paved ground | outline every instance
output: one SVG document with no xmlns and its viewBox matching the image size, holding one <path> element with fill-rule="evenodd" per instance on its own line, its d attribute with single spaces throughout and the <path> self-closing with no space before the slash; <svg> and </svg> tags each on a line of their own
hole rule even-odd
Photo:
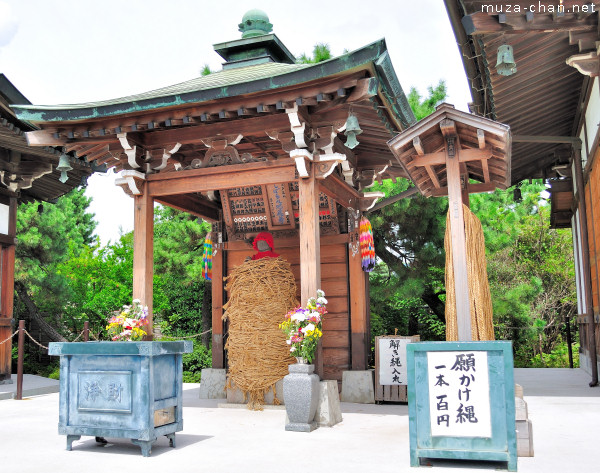
<svg viewBox="0 0 600 473">
<path fill-rule="evenodd" d="M 59 390 L 59 381 L 32 375 L 24 374 L 23 377 L 23 397 L 37 396 L 42 394 L 57 393 Z M 8 384 L 0 384 L 0 400 L 11 399 L 16 395 L 17 385 L 17 375 L 12 375 L 11 378 L 14 383 Z"/>
<path fill-rule="evenodd" d="M 409 471 L 409 440 L 407 407 L 403 405 L 363 405 L 342 403 L 343 422 L 331 428 L 321 428 L 309 434 L 284 431 L 284 410 L 249 411 L 242 409 L 217 408 L 217 401 L 198 400 L 198 385 L 184 385 L 184 431 L 177 434 L 177 449 L 170 449 L 165 437 L 154 445 L 151 458 L 143 458 L 138 447 L 125 440 L 113 439 L 104 447 L 96 445 L 93 438 L 85 437 L 74 443 L 72 452 L 65 451 L 65 437 L 57 434 L 58 412 L 58 394 L 43 395 L 21 401 L 9 400 L 0 403 L 0 471 L 13 472 L 118 472 L 274 472 L 372 472 Z M 534 435 L 535 458 L 519 458 L 518 471 L 525 473 L 591 473 L 599 471 L 598 437 L 600 421 L 600 388 L 587 388 L 589 376 L 579 370 L 529 370 L 516 370 L 516 379 L 524 388 Z M 437 463 L 423 471 L 456 473 L 481 471 L 495 472 L 499 465 L 460 463 Z"/>
</svg>

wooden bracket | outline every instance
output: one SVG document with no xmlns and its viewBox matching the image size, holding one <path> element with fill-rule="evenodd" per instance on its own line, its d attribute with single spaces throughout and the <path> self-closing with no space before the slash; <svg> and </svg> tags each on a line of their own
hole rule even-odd
<svg viewBox="0 0 600 473">
<path fill-rule="evenodd" d="M 121 176 L 115 180 L 115 185 L 122 187 L 126 194 L 131 195 L 141 195 L 142 193 L 143 184 L 145 180 L 145 175 L 139 171 L 131 170 L 125 170 L 121 172 Z"/>
<path fill-rule="evenodd" d="M 128 165 L 132 168 L 141 168 L 142 164 L 138 160 L 139 155 L 141 150 L 138 149 L 137 145 L 132 146 L 129 142 L 127 138 L 127 133 L 118 133 L 117 137 L 124 151 L 127 156 Z"/>
<path fill-rule="evenodd" d="M 342 164 L 342 174 L 346 183 L 353 187 L 353 178 L 354 170 L 350 165 L 349 161 L 344 161 L 340 164 Z"/>
<path fill-rule="evenodd" d="M 165 148 L 162 155 L 161 162 L 158 166 L 154 167 L 152 167 L 153 170 L 158 171 L 159 171 L 165 168 L 168 162 L 169 158 L 179 150 L 182 145 L 180 144 L 182 143 L 176 143 L 174 147 L 170 150 L 168 152 Z"/>
<path fill-rule="evenodd" d="M 315 175 L 316 179 L 324 179 L 331 174 L 337 165 L 342 162 L 346 162 L 346 156 L 340 153 L 333 153 L 327 154 L 318 155 L 318 161 L 316 162 Z"/>
<path fill-rule="evenodd" d="M 360 199 L 359 207 L 361 211 L 365 212 L 371 209 L 376 203 L 378 199 L 383 197 L 386 195 L 382 192 L 368 192 L 364 193 Z"/>
<path fill-rule="evenodd" d="M 295 149 L 290 152 L 290 157 L 294 159 L 296 164 L 296 168 L 300 177 L 305 178 L 309 177 L 309 170 L 306 163 L 307 160 L 312 162 L 314 159 L 312 153 L 305 149 Z"/>
<path fill-rule="evenodd" d="M 309 139 L 308 138 L 306 126 L 306 122 L 301 120 L 301 115 L 300 115 L 297 103 L 294 103 L 293 107 L 289 109 L 286 109 L 286 112 L 290 121 L 291 129 L 292 134 L 293 132 L 295 144 L 297 148 L 307 148 Z"/>
</svg>

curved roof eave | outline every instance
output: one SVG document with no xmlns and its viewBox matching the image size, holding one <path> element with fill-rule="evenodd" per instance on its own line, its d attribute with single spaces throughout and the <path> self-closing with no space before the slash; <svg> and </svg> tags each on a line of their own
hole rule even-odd
<svg viewBox="0 0 600 473">
<path fill-rule="evenodd" d="M 32 123 L 37 123 L 75 121 L 109 117 L 131 113 L 149 111 L 179 105 L 194 104 L 297 85 L 322 78 L 328 77 L 354 69 L 374 64 L 379 78 L 382 79 L 383 92 L 391 106 L 393 113 L 403 125 L 414 122 L 414 118 L 390 61 L 385 40 L 381 39 L 366 46 L 338 57 L 312 65 L 268 64 L 279 73 L 253 79 L 251 75 L 244 80 L 237 82 L 230 76 L 230 83 L 215 86 L 202 88 L 202 83 L 211 82 L 207 79 L 200 78 L 151 92 L 102 102 L 67 105 L 44 106 L 40 105 L 16 105 L 12 106 L 18 119 Z M 239 75 L 244 69 L 237 69 Z M 196 84 L 198 90 L 191 90 Z M 220 70 L 216 75 L 225 72 Z"/>
</svg>

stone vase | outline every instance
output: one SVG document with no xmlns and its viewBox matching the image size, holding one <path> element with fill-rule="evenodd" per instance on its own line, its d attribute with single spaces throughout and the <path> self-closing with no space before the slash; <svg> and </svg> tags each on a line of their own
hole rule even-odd
<svg viewBox="0 0 600 473">
<path fill-rule="evenodd" d="M 314 419 L 318 404 L 319 388 L 319 376 L 314 373 L 315 366 L 311 364 L 296 363 L 288 366 L 289 374 L 284 377 L 283 386 L 284 399 L 288 420 L 285 426 L 285 431 L 292 431 L 309 432 L 317 428 L 317 424 Z"/>
</svg>

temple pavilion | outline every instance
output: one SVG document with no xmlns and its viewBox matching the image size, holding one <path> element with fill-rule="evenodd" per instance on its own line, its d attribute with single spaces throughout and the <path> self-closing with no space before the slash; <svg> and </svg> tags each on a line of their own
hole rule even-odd
<svg viewBox="0 0 600 473">
<path fill-rule="evenodd" d="M 382 194 L 367 191 L 376 180 L 409 176 L 385 143 L 415 121 L 387 51 L 385 40 L 380 40 L 359 49 L 317 64 L 300 64 L 275 34 L 265 12 L 250 10 L 239 25 L 242 38 L 213 45 L 224 61 L 222 70 L 161 89 L 112 100 L 72 105 L 21 105 L 13 107 L 18 118 L 38 128 L 25 134 L 29 145 L 36 147 L 61 147 L 73 161 L 112 168 L 121 173 L 116 182 L 132 199 L 135 210 L 134 241 L 134 296 L 152 308 L 153 252 L 153 211 L 155 202 L 179 209 L 213 223 L 214 241 L 212 299 L 212 349 L 214 369 L 227 366 L 224 342 L 228 328 L 221 320 L 226 297 L 221 278 L 253 252 L 251 239 L 262 230 L 274 235 L 276 251 L 292 265 L 302 304 L 321 287 L 330 301 L 316 370 L 323 378 L 341 380 L 344 370 L 366 370 L 370 342 L 369 325 L 368 278 L 362 269 L 358 244 L 358 223 L 363 212 L 371 208 Z"/>
</svg>

